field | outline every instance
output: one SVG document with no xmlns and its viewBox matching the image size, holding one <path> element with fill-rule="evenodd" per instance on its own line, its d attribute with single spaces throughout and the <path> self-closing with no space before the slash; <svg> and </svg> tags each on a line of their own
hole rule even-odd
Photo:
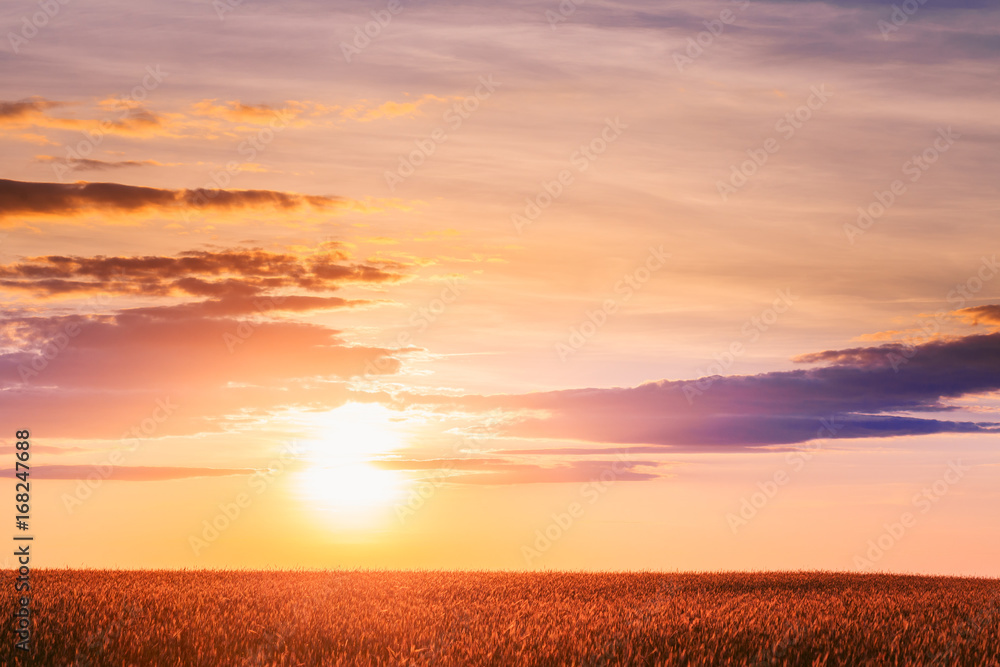
<svg viewBox="0 0 1000 667">
<path fill-rule="evenodd" d="M 10 620 L 14 610 L 13 573 L 3 572 L 3 614 L 8 623 L 0 650 L 0 663 L 49 665 L 651 665 L 1000 665 L 1000 584 L 997 580 L 829 573 L 730 573 L 710 574 L 331 571 L 327 572 L 33 570 L 33 645 L 30 657 L 16 654 Z"/>
</svg>

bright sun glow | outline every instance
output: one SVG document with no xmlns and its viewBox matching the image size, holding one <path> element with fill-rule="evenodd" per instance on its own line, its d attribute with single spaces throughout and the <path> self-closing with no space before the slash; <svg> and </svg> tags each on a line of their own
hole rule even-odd
<svg viewBox="0 0 1000 667">
<path fill-rule="evenodd" d="M 355 463 L 336 466 L 311 468 L 303 473 L 303 483 L 311 498 L 321 509 L 347 511 L 366 510 L 383 504 L 393 498 L 400 489 L 400 481 L 394 471 L 387 471 L 367 463 Z"/>
<path fill-rule="evenodd" d="M 350 403 L 311 420 L 314 430 L 307 454 L 310 467 L 300 475 L 300 487 L 307 503 L 339 527 L 359 528 L 377 522 L 389 513 L 392 503 L 404 492 L 405 480 L 399 472 L 382 469 L 371 463 L 371 459 L 403 447 L 404 440 L 398 424 L 391 419 L 398 414 L 380 405 Z"/>
<path fill-rule="evenodd" d="M 404 445 L 402 434 L 391 418 L 398 414 L 378 404 L 347 403 L 339 408 L 315 417 L 312 421 L 314 433 L 310 456 L 317 464 L 338 464 L 348 461 L 366 460 L 373 456 L 387 453 L 400 448 Z"/>
</svg>

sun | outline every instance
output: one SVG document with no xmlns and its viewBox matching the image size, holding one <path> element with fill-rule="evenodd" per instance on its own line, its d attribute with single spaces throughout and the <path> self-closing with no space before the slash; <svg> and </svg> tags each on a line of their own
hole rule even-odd
<svg viewBox="0 0 1000 667">
<path fill-rule="evenodd" d="M 313 433 L 312 444 L 310 448 L 311 458 L 318 464 L 337 464 L 347 461 L 366 460 L 402 448 L 404 444 L 403 433 L 393 418 L 398 414 L 378 404 L 348 403 L 336 409 L 319 415 L 310 420 Z"/>
<path fill-rule="evenodd" d="M 399 472 L 380 468 L 372 460 L 401 448 L 406 444 L 397 413 L 377 404 L 348 403 L 338 408 L 310 419 L 313 436 L 308 442 L 306 457 L 308 468 L 299 474 L 298 486 L 306 504 L 330 523 L 341 528 L 360 528 L 378 523 L 391 513 L 392 504 L 405 493 L 406 480 Z"/>
<path fill-rule="evenodd" d="M 394 471 L 383 470 L 369 463 L 350 463 L 335 466 L 310 468 L 302 473 L 302 482 L 318 509 L 348 512 L 371 509 L 393 499 L 400 490 L 400 481 Z"/>
</svg>

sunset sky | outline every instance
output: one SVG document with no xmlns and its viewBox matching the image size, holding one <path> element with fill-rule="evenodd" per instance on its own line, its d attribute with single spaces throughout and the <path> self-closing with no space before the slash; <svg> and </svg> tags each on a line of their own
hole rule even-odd
<svg viewBox="0 0 1000 667">
<path fill-rule="evenodd" d="M 0 390 L 5 498 L 13 494 L 14 430 L 31 430 L 33 564 L 63 567 L 331 567 L 696 570 L 813 569 L 1000 575 L 1000 266 L 997 262 L 1000 9 L 989 0 L 649 2 L 529 0 L 502 3 L 185 0 L 175 2 L 52 0 L 4 3 L 0 102 L 0 286 L 3 296 Z"/>
</svg>

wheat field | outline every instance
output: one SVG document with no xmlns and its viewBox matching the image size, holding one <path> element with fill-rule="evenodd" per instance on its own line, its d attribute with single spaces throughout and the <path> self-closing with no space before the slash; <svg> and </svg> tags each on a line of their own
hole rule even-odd
<svg viewBox="0 0 1000 667">
<path fill-rule="evenodd" d="M 893 575 L 808 572 L 695 574 L 336 571 L 144 571 L 44 570 L 33 572 L 31 653 L 15 650 L 11 632 L 0 649 L 3 664 L 78 665 L 880 665 L 1000 665 L 1000 582 L 995 580 Z M 6 571 L 2 587 L 5 618 L 11 618 L 15 603 L 12 572 Z"/>
</svg>

